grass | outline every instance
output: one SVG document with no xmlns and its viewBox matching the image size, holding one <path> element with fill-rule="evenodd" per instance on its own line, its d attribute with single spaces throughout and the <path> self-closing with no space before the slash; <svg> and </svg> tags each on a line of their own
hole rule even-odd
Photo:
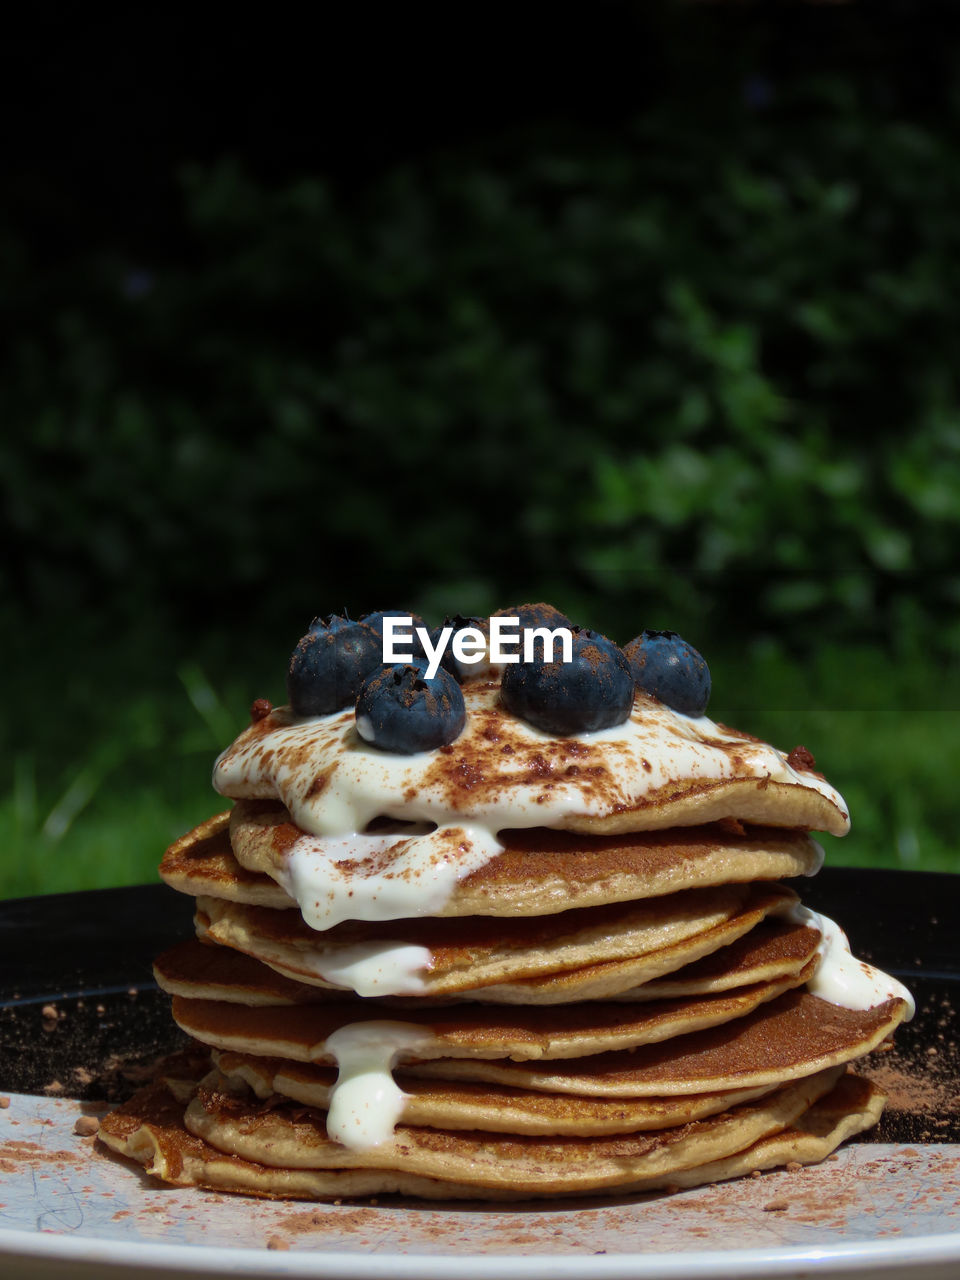
<svg viewBox="0 0 960 1280">
<path fill-rule="evenodd" d="M 147 664 L 134 644 L 123 653 L 91 652 L 61 689 L 59 706 L 38 712 L 30 693 L 40 685 L 41 658 L 32 681 L 28 654 L 0 755 L 0 898 L 151 882 L 164 846 L 196 822 L 226 806 L 208 783 L 214 756 L 246 722 L 248 705 L 256 695 L 282 699 L 282 664 L 274 655 L 247 655 L 245 676 L 220 654 L 155 656 Z M 956 763 L 960 756 L 960 673 L 954 668 L 932 674 L 921 664 L 893 660 L 876 649 L 823 648 L 802 664 L 771 645 L 712 662 L 714 691 L 709 714 L 787 748 L 803 743 L 849 802 L 854 828 L 843 840 L 823 837 L 829 864 L 958 871 Z"/>
</svg>

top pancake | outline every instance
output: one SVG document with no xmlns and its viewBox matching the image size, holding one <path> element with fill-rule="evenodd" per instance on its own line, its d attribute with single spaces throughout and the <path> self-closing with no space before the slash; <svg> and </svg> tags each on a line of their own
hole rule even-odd
<svg viewBox="0 0 960 1280">
<path fill-rule="evenodd" d="M 454 743 L 436 750 L 407 755 L 380 750 L 359 737 L 352 708 L 320 717 L 296 717 L 289 708 L 274 709 L 248 727 L 219 758 L 214 769 L 214 788 L 232 798 L 282 800 L 298 827 L 313 834 L 329 836 L 361 831 L 377 816 L 449 826 L 468 820 L 489 829 L 544 827 L 607 834 L 693 825 L 728 817 L 769 825 L 824 830 L 840 836 L 850 827 L 845 802 L 823 777 L 764 742 L 708 720 L 681 715 L 641 690 L 637 692 L 632 713 L 623 725 L 576 737 L 557 738 L 544 733 L 507 711 L 500 702 L 498 681 L 474 680 L 463 686 L 467 725 Z"/>
</svg>

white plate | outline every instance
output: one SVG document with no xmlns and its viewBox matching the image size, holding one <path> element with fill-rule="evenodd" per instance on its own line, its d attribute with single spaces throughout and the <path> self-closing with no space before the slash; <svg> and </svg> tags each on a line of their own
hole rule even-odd
<svg viewBox="0 0 960 1280">
<path fill-rule="evenodd" d="M 479 1204 L 440 1206 L 411 1201 L 359 1202 L 344 1205 L 258 1200 L 162 1186 L 72 1129 L 79 1114 L 98 1110 L 76 1102 L 12 1094 L 10 1108 L 0 1112 L 0 1272 L 5 1280 L 146 1277 L 321 1276 L 326 1280 L 702 1280 L 850 1276 L 938 1280 L 960 1274 L 960 1146 L 852 1145 L 821 1166 L 772 1173 L 674 1195 L 531 1203 L 513 1210 Z"/>
</svg>

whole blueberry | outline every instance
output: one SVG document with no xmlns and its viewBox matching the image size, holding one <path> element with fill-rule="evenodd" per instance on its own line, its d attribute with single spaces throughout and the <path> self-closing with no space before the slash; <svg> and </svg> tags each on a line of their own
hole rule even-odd
<svg viewBox="0 0 960 1280">
<path fill-rule="evenodd" d="M 433 678 L 427 678 L 425 665 L 403 663 L 379 669 L 364 681 L 356 701 L 356 721 L 359 734 L 366 741 L 386 751 L 407 754 L 432 750 L 450 743 L 462 733 L 466 717 L 463 695 L 454 677 L 441 668 Z"/>
<path fill-rule="evenodd" d="M 449 627 L 453 634 L 449 636 L 441 661 L 441 667 L 449 672 L 461 683 L 468 679 L 487 674 L 490 668 L 489 650 L 478 650 L 479 656 L 477 661 L 470 663 L 459 660 L 454 652 L 453 645 L 458 633 L 468 629 L 480 632 L 488 644 L 489 640 L 489 623 L 487 619 L 475 616 L 467 617 L 458 614 L 444 619 L 444 623 L 430 631 L 430 642 L 436 648 L 443 630 Z M 472 652 L 473 646 L 469 645 L 466 652 Z"/>
<path fill-rule="evenodd" d="M 416 632 L 416 628 L 427 626 L 421 616 L 409 610 L 389 609 L 364 614 L 359 621 L 377 631 L 381 639 L 381 648 L 383 643 L 383 619 L 388 618 L 411 618 L 411 623 L 394 636 L 394 649 L 400 652 L 410 652 L 414 662 L 426 657 L 422 644 Z M 409 636 L 409 639 L 401 639 L 400 636 Z"/>
<path fill-rule="evenodd" d="M 360 621 L 366 625 L 371 626 L 382 635 L 383 631 L 383 618 L 411 618 L 412 627 L 425 626 L 423 618 L 419 615 L 410 610 L 398 609 L 387 609 L 367 613 L 361 616 Z"/>
<path fill-rule="evenodd" d="M 555 654 L 555 661 L 544 662 L 542 645 L 534 661 L 511 664 L 505 667 L 501 685 L 501 699 L 507 709 L 545 732 L 562 736 L 599 730 L 621 724 L 628 719 L 634 702 L 634 681 L 623 651 L 605 636 L 587 629 L 572 627 L 571 662 L 561 661 L 559 647 Z"/>
<path fill-rule="evenodd" d="M 711 678 L 708 666 L 701 654 L 675 632 L 669 631 L 646 630 L 624 647 L 637 687 L 651 694 L 673 709 L 687 715 L 699 717 L 704 714 L 711 692 Z"/>
<path fill-rule="evenodd" d="M 561 627 L 571 628 L 573 624 L 570 619 L 551 604 L 540 602 L 523 604 L 497 610 L 493 616 L 501 616 L 518 617 L 520 629 L 545 627 L 551 630 Z"/>
<path fill-rule="evenodd" d="M 290 706 L 297 715 L 306 716 L 330 714 L 352 704 L 364 679 L 382 663 L 382 639 L 373 628 L 344 616 L 332 616 L 314 619 L 309 631 L 299 641 L 291 656 L 287 676 L 287 690 Z"/>
</svg>

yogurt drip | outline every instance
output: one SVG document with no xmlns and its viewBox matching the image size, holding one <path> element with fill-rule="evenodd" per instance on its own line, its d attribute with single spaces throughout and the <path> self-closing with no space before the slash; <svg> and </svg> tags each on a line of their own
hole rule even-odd
<svg viewBox="0 0 960 1280">
<path fill-rule="evenodd" d="M 327 1116 L 327 1133 L 331 1139 L 352 1150 L 362 1151 L 378 1146 L 391 1139 L 397 1122 L 402 1114 L 407 1096 L 393 1080 L 391 1070 L 400 1054 L 414 1055 L 425 1050 L 432 1042 L 431 1035 L 414 1024 L 382 1020 L 349 1024 L 340 1028 L 327 1038 L 325 1048 L 338 1064 L 338 1078 L 331 1092 Z"/>
<path fill-rule="evenodd" d="M 448 900 L 459 878 L 471 874 L 503 849 L 494 833 L 479 824 L 462 823 L 424 831 L 422 823 L 412 834 L 358 834 L 331 839 L 304 834 L 292 844 L 274 874 L 283 888 L 299 905 L 306 924 L 322 932 L 345 920 L 379 921 L 409 918 L 438 912 Z"/>
<path fill-rule="evenodd" d="M 864 1010 L 875 1007 L 892 998 L 902 999 L 907 1005 L 906 1021 L 910 1021 L 915 1013 L 915 1001 L 908 989 L 895 978 L 851 954 L 849 941 L 841 928 L 830 918 L 798 904 L 792 904 L 779 913 L 791 921 L 820 931 L 821 939 L 817 949 L 818 963 L 816 971 L 807 984 L 808 991 L 829 1003 L 852 1010 Z"/>
<path fill-rule="evenodd" d="M 309 963 L 319 977 L 333 985 L 351 990 L 363 997 L 422 994 L 426 986 L 420 974 L 431 966 L 432 954 L 428 948 L 417 945 L 381 941 L 357 944 L 336 950 L 322 950 L 314 956 L 306 955 L 301 958 L 304 963 Z"/>
</svg>

